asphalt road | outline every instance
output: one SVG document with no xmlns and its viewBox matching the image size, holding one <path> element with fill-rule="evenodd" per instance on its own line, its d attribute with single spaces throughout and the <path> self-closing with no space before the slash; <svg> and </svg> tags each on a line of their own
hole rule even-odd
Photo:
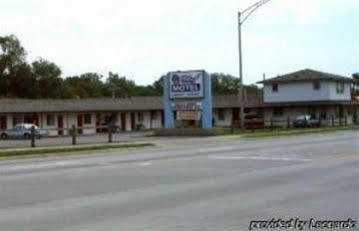
<svg viewBox="0 0 359 231">
<path fill-rule="evenodd" d="M 359 132 L 342 132 L 329 134 L 250 140 L 245 140 L 234 137 L 163 139 L 149 139 L 157 143 L 156 147 L 115 152 L 76 156 L 54 157 L 43 159 L 12 160 L 0 161 L 0 230 L 9 231 L 61 231 L 157 230 L 248 230 L 251 220 L 267 220 L 272 218 L 325 219 L 353 219 L 359 221 Z"/>
</svg>

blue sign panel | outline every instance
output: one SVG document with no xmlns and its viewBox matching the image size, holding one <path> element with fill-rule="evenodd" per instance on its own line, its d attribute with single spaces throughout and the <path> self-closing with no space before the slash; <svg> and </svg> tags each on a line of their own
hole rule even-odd
<svg viewBox="0 0 359 231">
<path fill-rule="evenodd" d="M 204 72 L 202 71 L 193 71 L 189 72 L 178 72 L 170 73 L 170 99 L 187 98 L 202 98 L 204 93 L 203 86 L 203 80 Z"/>
<path fill-rule="evenodd" d="M 170 72 L 164 79 L 164 98 L 165 120 L 165 129 L 171 129 L 175 128 L 177 119 L 182 120 L 188 119 L 195 120 L 200 119 L 203 129 L 212 129 L 212 101 L 211 80 L 211 76 L 204 71 L 187 71 L 183 72 Z M 193 115 L 199 115 L 195 119 Z"/>
</svg>

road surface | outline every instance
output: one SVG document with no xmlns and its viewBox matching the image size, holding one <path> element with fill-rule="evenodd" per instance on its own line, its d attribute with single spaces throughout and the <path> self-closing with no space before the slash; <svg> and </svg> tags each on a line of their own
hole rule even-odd
<svg viewBox="0 0 359 231">
<path fill-rule="evenodd" d="M 158 145 L 150 148 L 62 157 L 51 157 L 43 159 L 7 160 L 0 161 L 0 230 L 9 231 L 73 231 L 164 230 L 248 230 L 251 221 L 275 218 L 326 219 L 353 219 L 359 221 L 359 132 L 350 131 L 327 134 L 247 140 L 233 137 L 162 139 L 148 138 Z"/>
</svg>

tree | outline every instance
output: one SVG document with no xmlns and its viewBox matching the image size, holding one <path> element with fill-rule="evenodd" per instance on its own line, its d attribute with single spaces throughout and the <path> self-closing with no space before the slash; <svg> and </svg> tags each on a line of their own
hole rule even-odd
<svg viewBox="0 0 359 231">
<path fill-rule="evenodd" d="M 106 82 L 106 88 L 108 92 L 107 95 L 109 95 L 108 93 L 113 96 L 118 97 L 127 97 L 136 96 L 136 87 L 137 87 L 134 81 L 126 79 L 126 77 L 121 77 L 117 74 L 110 72 L 108 78 Z"/>
<path fill-rule="evenodd" d="M 15 66 L 11 72 L 11 76 L 8 81 L 9 82 L 8 95 L 6 95 L 15 98 L 17 97 L 22 98 L 36 98 L 36 96 L 35 95 L 38 89 L 36 87 L 36 79 L 31 71 L 31 66 L 25 63 Z"/>
<path fill-rule="evenodd" d="M 212 94 L 215 95 L 237 95 L 238 93 L 238 87 L 240 82 L 238 78 L 235 77 L 228 74 L 218 73 L 213 73 L 212 75 L 211 73 L 212 81 Z M 165 75 L 162 75 L 158 80 L 154 82 L 152 86 L 154 91 L 154 95 L 158 95 L 159 96 L 163 94 L 163 87 Z M 258 97 L 261 92 L 259 88 L 255 85 L 247 85 L 243 87 L 247 90 L 246 91 L 248 96 L 251 96 Z"/>
<path fill-rule="evenodd" d="M 63 81 L 61 77 L 61 70 L 56 64 L 43 59 L 40 59 L 32 63 L 32 71 L 36 79 L 37 83 L 37 88 L 38 86 L 37 92 L 33 92 L 40 98 L 62 98 L 64 91 L 64 85 Z"/>
<path fill-rule="evenodd" d="M 138 96 L 159 96 L 157 91 L 156 90 L 154 86 L 150 85 L 146 86 L 136 86 L 135 89 L 135 95 Z"/>
<path fill-rule="evenodd" d="M 21 66 L 25 63 L 26 55 L 25 49 L 21 46 L 20 41 L 13 35 L 8 36 L 0 36 L 0 49 L 1 47 L 0 54 L 0 95 L 6 96 L 10 93 L 9 89 L 14 89 L 15 86 L 10 86 L 11 82 L 15 82 L 9 80 L 16 77 L 15 72 L 22 68 L 23 71 L 24 66 Z"/>
<path fill-rule="evenodd" d="M 61 69 L 56 64 L 45 59 L 40 58 L 29 65 L 26 61 L 26 52 L 17 37 L 13 35 L 7 36 L 0 36 L 0 97 L 42 98 L 76 98 L 99 97 L 109 97 L 113 96 L 118 97 L 147 96 L 161 96 L 163 92 L 164 75 L 151 85 L 145 86 L 139 85 L 123 76 L 110 72 L 106 81 L 102 81 L 102 76 L 97 73 L 85 73 L 78 76 L 72 76 L 65 79 L 61 77 L 62 73 Z M 213 73 L 212 78 L 213 95 L 221 95 L 238 94 L 239 79 L 231 75 L 220 73 Z M 260 91 L 256 85 L 244 86 L 247 91 L 247 95 L 257 95 Z M 358 72 L 352 76 L 359 82 Z"/>
<path fill-rule="evenodd" d="M 237 95 L 238 93 L 238 88 L 240 83 L 239 78 L 226 74 L 220 73 L 215 73 L 213 74 L 212 75 L 212 87 L 213 95 Z M 244 88 L 246 92 L 247 96 L 256 97 L 260 96 L 260 91 L 257 85 L 245 85 Z"/>
<path fill-rule="evenodd" d="M 20 41 L 13 35 L 8 36 L 0 37 L 0 45 L 1 49 L 0 58 L 0 74 L 3 74 L 10 73 L 15 67 L 25 63 L 26 54 L 25 50 L 20 43 Z"/>
<path fill-rule="evenodd" d="M 65 81 L 65 86 L 70 89 L 69 90 L 72 98 L 79 98 L 98 97 L 102 97 L 104 96 L 105 88 L 104 84 L 101 80 L 102 76 L 96 73 L 86 73 L 79 76 L 75 76 L 66 78 Z"/>
<path fill-rule="evenodd" d="M 163 91 L 164 79 L 166 76 L 164 75 L 162 76 L 158 79 L 158 80 L 153 83 L 153 87 L 155 92 L 155 94 L 160 96 L 163 95 Z"/>
<path fill-rule="evenodd" d="M 226 74 L 220 73 L 216 73 L 212 74 L 212 86 L 213 94 L 216 95 L 231 95 L 236 94 L 238 93 L 238 89 L 239 83 L 240 83 L 239 78 Z"/>
<path fill-rule="evenodd" d="M 354 86 L 355 94 L 358 95 L 359 95 L 358 89 L 359 87 L 359 72 L 355 73 L 354 74 L 353 72 L 352 77 L 354 80 L 355 81 Z"/>
</svg>

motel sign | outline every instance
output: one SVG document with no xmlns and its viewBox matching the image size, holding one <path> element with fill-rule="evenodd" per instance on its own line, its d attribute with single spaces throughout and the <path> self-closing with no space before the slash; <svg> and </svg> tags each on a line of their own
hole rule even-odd
<svg viewBox="0 0 359 231">
<path fill-rule="evenodd" d="M 164 98 L 165 120 L 165 129 L 172 129 L 176 127 L 177 122 L 184 121 L 200 121 L 203 129 L 212 129 L 212 101 L 211 80 L 211 76 L 203 70 L 196 71 L 171 72 L 165 77 L 164 86 Z"/>
</svg>

